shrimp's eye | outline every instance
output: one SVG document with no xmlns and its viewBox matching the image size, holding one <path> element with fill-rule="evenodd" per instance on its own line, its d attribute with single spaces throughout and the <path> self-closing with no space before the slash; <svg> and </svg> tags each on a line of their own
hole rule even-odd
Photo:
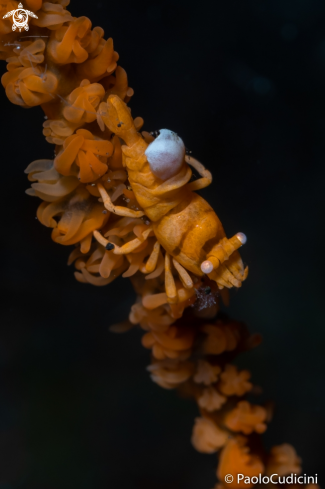
<svg viewBox="0 0 325 489">
<path fill-rule="evenodd" d="M 155 140 L 151 142 L 145 152 L 152 173 L 157 177 L 161 179 L 166 180 L 179 172 L 180 169 L 184 162 L 185 154 L 185 147 L 181 138 L 175 133 L 167 129 L 162 129 L 151 134 L 157 134 Z"/>
<path fill-rule="evenodd" d="M 154 138 L 156 138 L 160 135 L 160 131 L 159 130 L 157 130 L 149 133 L 151 134 Z"/>
</svg>

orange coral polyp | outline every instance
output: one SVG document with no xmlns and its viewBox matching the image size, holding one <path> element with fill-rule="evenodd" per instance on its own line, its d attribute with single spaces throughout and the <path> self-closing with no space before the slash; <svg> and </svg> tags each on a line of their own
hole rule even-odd
<svg viewBox="0 0 325 489">
<path fill-rule="evenodd" d="M 107 171 L 108 167 L 106 163 L 108 157 L 112 155 L 113 151 L 113 146 L 111 142 L 106 140 L 95 139 L 92 133 L 85 129 L 78 129 L 76 133 L 68 137 L 63 144 L 63 148 L 54 161 L 55 167 L 60 174 L 68 176 L 75 173 L 72 167 L 74 162 L 80 169 L 78 176 L 81 183 L 86 183 L 95 181 Z"/>
<path fill-rule="evenodd" d="M 16 46 L 13 50 L 16 56 L 13 56 L 7 59 L 7 68 L 9 72 L 17 68 L 22 67 L 31 67 L 37 64 L 43 63 L 44 59 L 44 52 L 46 45 L 43 39 L 37 39 L 34 41 L 26 41 L 16 45 Z"/>
<path fill-rule="evenodd" d="M 194 377 L 193 378 L 194 382 L 198 383 L 198 384 L 202 383 L 207 386 L 211 384 L 216 382 L 219 374 L 221 370 L 220 366 L 216 365 L 211 365 L 210 363 L 203 360 L 199 360 L 198 363 L 197 371 Z"/>
<path fill-rule="evenodd" d="M 70 122 L 78 124 L 93 122 L 97 117 L 96 109 L 105 94 L 105 91 L 102 85 L 97 83 L 90 84 L 89 80 L 83 80 L 80 85 L 80 87 L 72 91 L 67 100 L 69 105 L 63 109 L 63 116 Z"/>
<path fill-rule="evenodd" d="M 26 68 L 22 67 L 8 72 L 3 75 L 1 81 L 6 91 L 7 96 L 12 103 L 25 107 L 34 107 L 46 103 L 54 98 L 54 94 L 58 86 L 58 81 L 56 76 L 48 70 L 44 72 L 38 66 Z"/>
<path fill-rule="evenodd" d="M 212 412 L 220 409 L 222 405 L 227 401 L 226 397 L 220 394 L 214 387 L 203 388 L 202 392 L 198 398 L 198 402 L 199 406 L 209 412 Z"/>
<path fill-rule="evenodd" d="M 181 384 L 188 380 L 191 376 L 193 372 L 193 364 L 190 362 L 180 362 L 176 360 L 166 359 L 167 360 L 156 361 L 150 365 L 147 369 L 151 374 L 150 376 L 152 380 L 160 386 L 166 389 L 173 389 L 177 387 Z"/>
<path fill-rule="evenodd" d="M 301 474 L 302 470 L 301 465 L 301 458 L 297 456 L 295 449 L 289 444 L 285 443 L 284 444 L 277 446 L 272 447 L 266 466 L 266 474 L 269 475 L 276 474 L 280 476 L 288 475 L 292 473 Z"/>
<path fill-rule="evenodd" d="M 165 332 L 157 332 L 153 331 L 145 334 L 142 338 L 142 344 L 147 348 L 152 348 L 152 352 L 155 358 L 159 360 L 167 358 L 179 358 L 177 357 L 187 358 L 190 353 L 189 349 L 191 348 L 194 338 L 194 332 L 191 330 L 182 329 L 172 326 Z"/>
<path fill-rule="evenodd" d="M 197 418 L 196 417 L 191 440 L 193 445 L 199 452 L 204 453 L 213 453 L 220 449 L 227 441 L 229 436 L 227 432 L 221 429 L 211 420 L 203 417 L 204 418 Z"/>
<path fill-rule="evenodd" d="M 43 202 L 38 209 L 37 216 L 41 223 L 46 226 L 53 228 L 52 235 L 52 239 L 56 242 L 65 245 L 70 245 L 75 244 L 92 234 L 93 230 L 100 228 L 107 222 L 109 214 L 103 214 L 101 205 L 89 195 L 87 191 L 81 188 L 77 188 L 73 193 L 63 198 L 51 203 Z M 57 216 L 59 218 L 58 222 L 53 218 Z M 90 248 L 91 242 L 90 238 L 88 249 Z"/>
<path fill-rule="evenodd" d="M 33 25 L 51 30 L 55 30 L 61 27 L 65 22 L 71 22 L 73 18 L 69 12 L 65 8 L 63 8 L 70 4 L 70 0 L 54 0 L 51 2 L 43 2 L 41 10 L 37 12 L 38 19 L 33 19 L 32 22 Z M 37 8 L 33 10 L 36 12 Z M 40 1 L 38 0 L 31 0 L 34 1 Z"/>
<path fill-rule="evenodd" d="M 122 100 L 129 101 L 124 99 L 129 98 L 133 95 L 133 89 L 128 86 L 128 79 L 126 71 L 122 67 L 118 66 L 117 67 L 114 74 L 115 75 L 111 75 L 101 80 L 101 82 L 106 90 L 107 94 L 115 94 L 119 96 Z M 137 129 L 140 130 L 142 124 L 137 124 Z M 135 120 L 135 123 L 140 121 Z M 143 125 L 143 118 L 142 123 Z"/>
<path fill-rule="evenodd" d="M 47 202 L 53 202 L 69 194 L 77 188 L 80 184 L 77 178 L 72 176 L 66 177 L 59 174 L 54 167 L 53 160 L 37 160 L 33 162 L 26 168 L 25 173 L 28 173 L 28 179 L 33 182 L 30 189 L 26 190 L 27 195 L 37 196 Z"/>
<path fill-rule="evenodd" d="M 49 54 L 57 64 L 82 63 L 88 58 L 88 53 L 85 47 L 90 43 L 90 37 L 91 21 L 86 17 L 80 17 L 72 21 L 69 26 L 63 26 L 52 33 L 51 38 L 49 42 L 48 49 Z"/>
<path fill-rule="evenodd" d="M 81 64 L 77 67 L 77 73 L 85 78 L 87 77 L 92 81 L 96 81 L 100 80 L 104 76 L 113 73 L 117 66 L 117 62 L 119 58 L 119 54 L 114 51 L 112 38 L 110 38 L 106 41 L 102 40 L 97 49 L 92 55 L 85 63 Z"/>
<path fill-rule="evenodd" d="M 163 306 L 158 307 L 153 310 L 149 310 L 144 307 L 141 303 L 138 302 L 131 307 L 131 311 L 129 315 L 129 319 L 132 324 L 139 324 L 141 328 L 147 331 L 155 330 L 153 331 L 163 332 L 167 331 L 170 325 L 176 321 L 171 316 Z"/>
<path fill-rule="evenodd" d="M 225 351 L 230 351 L 236 348 L 239 339 L 238 332 L 238 328 L 236 324 L 217 325 L 213 325 L 207 324 L 202 327 L 203 332 L 207 333 L 207 337 L 205 339 L 203 343 L 203 349 L 206 354 L 219 354 Z"/>
<path fill-rule="evenodd" d="M 67 137 L 71 136 L 77 128 L 79 124 L 72 124 L 65 120 L 61 119 L 62 120 L 46 120 L 43 124 L 43 134 L 46 138 L 47 142 L 57 145 L 63 145 L 63 144 Z"/>
<path fill-rule="evenodd" d="M 93 244 L 90 250 L 76 248 L 70 255 L 68 263 L 69 265 L 76 260 L 75 267 L 79 271 L 75 272 L 75 277 L 79 282 L 92 284 L 98 286 L 103 286 L 108 284 L 121 274 L 125 268 L 124 256 L 111 255 L 101 246 L 97 244 Z"/>
<path fill-rule="evenodd" d="M 235 409 L 231 410 L 226 416 L 224 422 L 227 427 L 232 430 L 236 432 L 241 432 L 247 435 L 252 433 L 254 431 L 260 434 L 264 433 L 267 427 L 265 423 L 267 416 L 267 412 L 265 408 L 261 406 L 255 406 L 246 401 L 240 401 Z"/>
<path fill-rule="evenodd" d="M 219 387 L 220 392 L 228 396 L 235 395 L 239 396 L 243 396 L 247 392 L 251 390 L 253 386 L 248 380 L 251 376 L 249 371 L 245 370 L 238 372 L 238 371 L 235 365 L 226 365 L 224 370 L 220 376 L 221 381 L 218 387 Z"/>
<path fill-rule="evenodd" d="M 241 488 L 250 488 L 255 484 L 249 483 L 243 479 L 237 483 L 237 474 L 243 474 L 247 477 L 251 478 L 264 472 L 264 466 L 261 460 L 258 456 L 249 453 L 249 449 L 245 444 L 247 439 L 237 438 L 230 439 L 222 450 L 219 461 L 217 473 L 219 480 L 224 481 L 227 474 L 231 474 L 233 477 L 233 481 L 227 483 L 227 487 L 234 488 L 238 487 Z"/>
</svg>

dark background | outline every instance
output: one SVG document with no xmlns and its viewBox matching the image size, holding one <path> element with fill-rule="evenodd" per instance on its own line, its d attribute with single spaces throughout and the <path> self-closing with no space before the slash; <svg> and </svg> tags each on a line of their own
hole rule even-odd
<svg viewBox="0 0 325 489">
<path fill-rule="evenodd" d="M 320 484 L 324 484 L 324 391 L 323 266 L 325 118 L 325 3 L 321 0 L 133 1 L 90 2 L 74 0 L 68 8 L 76 16 L 85 15 L 112 37 L 135 94 L 131 102 L 133 116 L 143 116 L 148 131 L 166 127 L 177 132 L 194 155 L 214 173 L 213 185 L 202 192 L 216 210 L 229 236 L 242 230 L 249 238 L 241 254 L 250 267 L 250 276 L 240 291 L 232 292 L 229 313 L 263 335 L 263 345 L 243 357 L 240 364 L 252 370 L 253 381 L 264 388 L 263 400 L 273 398 L 277 407 L 275 417 L 264 437 L 266 445 L 292 443 L 303 460 L 304 474 L 319 474 Z M 25 110 L 10 104 L 1 90 L 1 254 L 0 415 L 0 489 L 211 489 L 215 482 L 216 457 L 197 454 L 189 442 L 197 407 L 152 383 L 146 370 L 150 353 L 141 346 L 139 329 L 120 336 L 109 333 L 108 326 L 125 318 L 135 297 L 129 281 L 121 279 L 101 289 L 75 282 L 72 269 L 65 266 L 69 250 L 50 241 L 50 230 L 41 226 L 35 218 L 38 201 L 23 193 L 29 185 L 23 171 L 32 160 L 53 157 L 53 147 L 45 142 L 42 133 L 43 116 L 40 108 Z"/>
</svg>

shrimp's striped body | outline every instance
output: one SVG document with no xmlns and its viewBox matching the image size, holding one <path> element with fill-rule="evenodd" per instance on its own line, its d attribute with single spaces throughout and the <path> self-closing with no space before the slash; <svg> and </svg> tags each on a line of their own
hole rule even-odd
<svg viewBox="0 0 325 489">
<path fill-rule="evenodd" d="M 185 287 L 189 288 L 193 287 L 193 281 L 187 271 L 191 272 L 197 276 L 202 276 L 206 273 L 210 279 L 216 281 L 220 289 L 240 286 L 247 276 L 248 269 L 244 267 L 237 249 L 247 240 L 241 232 L 227 240 L 222 224 L 211 206 L 194 191 L 209 185 L 212 180 L 211 174 L 194 158 L 185 156 L 185 147 L 182 155 L 182 141 L 175 133 L 165 130 L 151 144 L 147 143 L 136 129 L 126 104 L 117 95 L 110 95 L 106 103 L 102 103 L 99 109 L 102 119 L 108 128 L 127 143 L 122 147 L 123 155 L 123 163 L 127 169 L 129 181 L 137 201 L 143 212 L 113 205 L 105 189 L 99 183 L 98 188 L 107 209 L 119 215 L 139 217 L 145 214 L 151 222 L 146 235 L 153 231 L 158 243 L 153 252 L 158 252 L 161 245 L 165 250 L 165 271 L 166 291 L 169 302 L 177 302 L 177 294 L 171 268 L 171 259 Z M 120 248 L 112 245 L 112 252 L 119 254 L 127 253 L 139 245 L 138 239 Z M 189 183 L 192 173 L 189 165 L 193 166 L 200 174 L 202 178 Z M 95 236 L 102 244 L 111 245 L 96 231 Z M 148 261 L 150 270 L 155 260 L 153 255 Z M 168 152 L 171 146 L 174 152 Z"/>
</svg>

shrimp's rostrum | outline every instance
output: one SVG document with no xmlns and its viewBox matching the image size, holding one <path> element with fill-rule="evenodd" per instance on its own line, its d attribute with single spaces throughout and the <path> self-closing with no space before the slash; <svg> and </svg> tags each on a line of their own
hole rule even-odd
<svg viewBox="0 0 325 489">
<path fill-rule="evenodd" d="M 109 211 L 122 216 L 139 217 L 145 214 L 151 221 L 146 233 L 147 237 L 151 232 L 165 251 L 165 268 L 166 290 L 168 302 L 178 302 L 174 278 L 171 269 L 172 263 L 177 263 L 176 269 L 181 279 L 187 275 L 189 284 L 191 279 L 186 270 L 199 277 L 207 274 L 210 279 L 215 281 L 220 289 L 224 288 L 239 287 L 246 278 L 248 273 L 237 250 L 246 242 L 246 236 L 242 233 L 238 233 L 231 238 L 227 238 L 220 220 L 210 205 L 194 191 L 205 187 L 211 183 L 212 179 L 210 172 L 191 156 L 186 155 L 183 141 L 174 133 L 166 129 L 157 132 L 157 138 L 148 143 L 136 129 L 128 107 L 117 95 L 109 95 L 107 101 L 100 104 L 99 110 L 103 121 L 110 131 L 122 139 L 126 144 L 122 146 L 123 164 L 127 168 L 129 181 L 137 201 L 143 212 L 119 206 L 115 208 L 104 187 L 98 183 L 98 188 L 105 206 Z M 110 248 L 112 253 L 123 254 L 123 247 L 114 246 L 97 231 L 93 234 L 101 244 Z M 125 248 L 125 254 L 139 246 L 140 241 L 138 237 L 133 242 L 129 242 Z M 192 172 L 190 166 L 194 167 L 202 177 L 190 183 Z"/>
</svg>

